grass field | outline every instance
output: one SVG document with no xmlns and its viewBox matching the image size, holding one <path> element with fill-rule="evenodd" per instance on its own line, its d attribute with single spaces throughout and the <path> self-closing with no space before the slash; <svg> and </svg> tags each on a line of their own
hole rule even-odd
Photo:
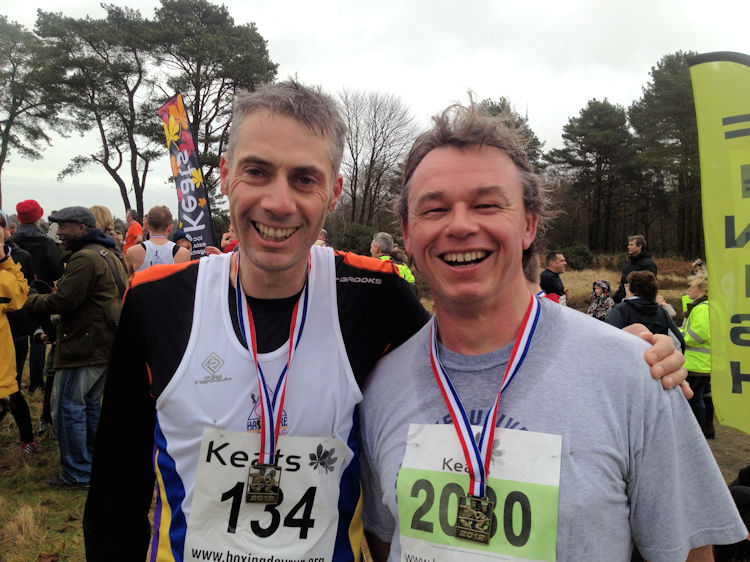
<svg viewBox="0 0 750 562">
<path fill-rule="evenodd" d="M 32 456 L 22 455 L 18 442 L 19 434 L 12 417 L 9 413 L 0 423 L 0 562 L 30 562 L 81 561 L 85 560 L 81 522 L 86 495 L 86 491 L 58 490 L 47 487 L 44 482 L 45 477 L 59 473 L 59 452 L 56 441 L 50 437 L 40 438 L 41 452 Z M 33 427 L 37 428 L 42 402 L 41 391 L 25 397 L 31 408 Z"/>
<path fill-rule="evenodd" d="M 59 471 L 57 442 L 51 437 L 40 438 L 42 452 L 33 456 L 23 456 L 18 445 L 18 431 L 12 418 L 9 414 L 0 423 L 0 562 L 57 561 L 84 561 L 84 551 L 81 523 L 86 495 L 86 491 L 59 490 L 48 488 L 44 483 L 45 478 Z M 738 470 L 750 463 L 750 436 L 733 429 L 719 426 L 717 430 L 717 438 L 709 443 L 726 480 L 730 481 L 735 478 Z M 620 272 L 605 269 L 566 272 L 562 277 L 565 286 L 572 291 L 571 306 L 585 311 L 593 280 L 608 279 L 616 291 Z M 658 262 L 660 269 L 661 292 L 681 317 L 680 298 L 686 288 L 686 273 L 676 267 L 671 272 L 669 265 Z M 32 420 L 36 429 L 41 409 L 42 396 L 39 392 L 27 397 L 32 413 Z M 425 304 L 431 308 L 431 300 L 425 299 Z"/>
</svg>

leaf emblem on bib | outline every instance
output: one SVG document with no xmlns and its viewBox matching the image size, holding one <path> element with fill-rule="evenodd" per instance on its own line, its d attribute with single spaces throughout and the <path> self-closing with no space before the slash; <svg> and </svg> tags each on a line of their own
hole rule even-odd
<svg viewBox="0 0 750 562">
<path fill-rule="evenodd" d="M 335 448 L 331 448 L 330 450 L 325 450 L 321 444 L 319 444 L 315 453 L 309 453 L 310 462 L 309 465 L 321 472 L 326 473 L 334 470 L 334 465 L 338 458 L 334 456 Z"/>
</svg>

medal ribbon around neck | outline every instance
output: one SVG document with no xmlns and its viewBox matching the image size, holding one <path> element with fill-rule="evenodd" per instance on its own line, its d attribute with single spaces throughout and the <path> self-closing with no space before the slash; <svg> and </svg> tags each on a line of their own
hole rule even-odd
<svg viewBox="0 0 750 562">
<path fill-rule="evenodd" d="M 257 375 L 261 405 L 260 428 L 261 445 L 259 464 L 274 465 L 276 458 L 276 450 L 283 412 L 287 379 L 294 353 L 301 339 L 306 319 L 308 300 L 308 286 L 307 277 L 301 294 L 294 307 L 290 324 L 289 345 L 286 365 L 280 375 L 273 395 L 271 395 L 258 358 L 256 331 L 251 309 L 241 285 L 239 264 L 240 254 L 236 254 L 235 270 L 237 301 L 237 311 L 240 329 L 244 340 L 251 354 Z M 308 262 L 308 274 L 312 263 Z M 300 312 L 300 303 L 303 304 Z"/>
<path fill-rule="evenodd" d="M 519 330 L 499 389 L 493 405 L 485 417 L 479 442 L 477 443 L 472 432 L 470 422 L 456 392 L 439 359 L 436 330 L 437 326 L 434 316 L 431 322 L 431 336 L 430 359 L 433 372 L 450 414 L 464 453 L 470 477 L 469 495 L 481 498 L 485 497 L 485 488 L 489 468 L 499 403 L 501 394 L 514 378 L 527 354 L 540 314 L 540 302 L 534 295 L 529 294 L 529 304 Z"/>
</svg>

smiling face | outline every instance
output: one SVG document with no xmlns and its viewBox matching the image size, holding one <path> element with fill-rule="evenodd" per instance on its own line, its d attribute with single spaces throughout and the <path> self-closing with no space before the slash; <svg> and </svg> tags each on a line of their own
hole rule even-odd
<svg viewBox="0 0 750 562">
<path fill-rule="evenodd" d="M 528 296 L 522 265 L 522 252 L 533 242 L 538 218 L 524 209 L 521 182 L 517 168 L 501 150 L 490 146 L 464 148 L 442 147 L 430 151 L 419 164 L 410 180 L 408 203 L 408 220 L 402 223 L 406 248 L 429 285 L 437 308 L 478 307 L 487 310 L 506 299 L 522 298 L 525 306 Z"/>
<path fill-rule="evenodd" d="M 282 294 L 288 290 L 293 294 L 301 288 L 300 282 L 304 278 L 308 253 L 319 235 L 327 211 L 333 209 L 341 193 L 342 177 L 334 174 L 329 155 L 330 140 L 327 136 L 314 134 L 302 124 L 289 117 L 272 114 L 263 110 L 251 113 L 245 117 L 230 161 L 223 157 L 220 166 L 222 194 L 228 195 L 231 221 L 239 243 L 244 271 L 261 284 L 272 285 Z M 263 292 L 256 292 L 254 296 L 264 298 Z"/>
<path fill-rule="evenodd" d="M 76 222 L 68 222 L 67 221 L 58 223 L 57 235 L 64 247 L 69 249 L 77 239 L 83 236 L 87 230 L 85 226 Z"/>
</svg>

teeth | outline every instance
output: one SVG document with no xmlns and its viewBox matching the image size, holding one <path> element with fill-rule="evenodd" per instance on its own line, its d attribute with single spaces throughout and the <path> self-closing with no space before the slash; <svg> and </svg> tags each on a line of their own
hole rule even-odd
<svg viewBox="0 0 750 562">
<path fill-rule="evenodd" d="M 443 255 L 444 261 L 457 263 L 472 262 L 483 258 L 487 255 L 487 251 L 480 250 L 478 251 L 474 251 L 458 253 L 447 253 Z"/>
<path fill-rule="evenodd" d="M 264 239 L 279 240 L 283 240 L 289 237 L 295 232 L 296 228 L 273 228 L 257 222 L 253 224 Z"/>
</svg>

